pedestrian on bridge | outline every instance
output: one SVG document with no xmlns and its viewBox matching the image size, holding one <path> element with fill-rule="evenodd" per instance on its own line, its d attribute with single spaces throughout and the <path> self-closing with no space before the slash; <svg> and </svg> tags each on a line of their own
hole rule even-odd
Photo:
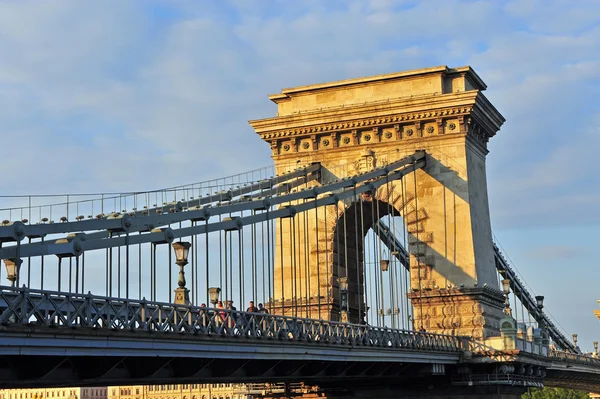
<svg viewBox="0 0 600 399">
<path fill-rule="evenodd" d="M 223 322 L 226 318 L 227 315 L 224 309 L 224 307 L 222 301 L 218 301 L 217 305 L 218 313 L 217 313 L 219 324 Z"/>
<path fill-rule="evenodd" d="M 206 304 L 204 303 L 203 302 L 200 306 L 199 314 L 202 326 L 205 327 L 209 324 L 208 317 L 206 310 Z"/>
<path fill-rule="evenodd" d="M 264 313 L 268 314 L 269 312 L 267 308 L 266 309 L 262 303 L 259 303 L 258 308 L 258 312 L 263 313 Z"/>
<path fill-rule="evenodd" d="M 254 302 L 250 300 L 249 305 L 246 311 L 247 312 L 251 313 L 255 313 L 259 312 L 259 309 L 254 306 Z"/>
<path fill-rule="evenodd" d="M 230 312 L 226 312 L 227 322 L 227 327 L 230 328 L 234 328 L 236 320 L 236 314 L 233 312 L 237 311 L 236 307 L 233 306 L 233 300 L 227 300 L 227 304 L 226 309 Z"/>
</svg>

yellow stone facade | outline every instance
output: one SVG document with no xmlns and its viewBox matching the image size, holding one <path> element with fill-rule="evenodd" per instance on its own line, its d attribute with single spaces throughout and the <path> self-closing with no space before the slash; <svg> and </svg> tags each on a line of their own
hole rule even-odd
<svg viewBox="0 0 600 399">
<path fill-rule="evenodd" d="M 15 389 L 0 390 L 0 399 L 126 399 L 250 399 L 245 384 L 234 384 L 222 383 L 220 384 L 187 384 L 136 386 L 81 387 L 61 388 Z"/>
<path fill-rule="evenodd" d="M 234 384 L 222 383 L 220 384 L 182 384 L 160 385 L 138 386 L 112 386 L 108 387 L 108 391 L 109 395 L 107 399 L 248 399 L 249 397 L 244 393 L 246 390 L 244 384 Z"/>
<path fill-rule="evenodd" d="M 488 140 L 498 131 L 504 119 L 481 92 L 487 87 L 470 67 L 451 68 L 439 67 L 285 89 L 280 93 L 269 97 L 278 107 L 277 117 L 249 121 L 258 135 L 270 145 L 278 174 L 300 166 L 318 162 L 325 170 L 318 182 L 309 183 L 307 187 L 319 185 L 325 181 L 347 178 L 396 161 L 419 150 L 427 152 L 427 166 L 401 180 L 390 182 L 363 199 L 361 206 L 354 199 L 296 215 L 276 225 L 276 239 L 273 311 L 293 314 L 295 305 L 310 304 L 309 316 L 337 320 L 339 312 L 338 278 L 348 274 L 350 321 L 358 322 L 358 310 L 364 302 L 364 267 L 361 254 L 357 257 L 353 248 L 363 246 L 361 222 L 367 228 L 386 214 L 403 216 L 409 235 L 411 294 L 416 327 L 422 326 L 428 331 L 480 337 L 499 335 L 502 303 L 495 266 L 488 206 L 485 160 Z M 364 211 L 357 222 L 357 206 Z"/>
<path fill-rule="evenodd" d="M 68 388 L 46 388 L 24 389 L 12 389 L 0 390 L 0 399 L 107 399 L 107 387 L 72 387 Z"/>
</svg>

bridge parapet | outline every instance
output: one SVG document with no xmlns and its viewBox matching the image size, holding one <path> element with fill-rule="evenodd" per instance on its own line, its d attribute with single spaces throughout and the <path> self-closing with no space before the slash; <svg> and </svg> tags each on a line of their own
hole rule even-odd
<svg viewBox="0 0 600 399">
<path fill-rule="evenodd" d="M 172 332 L 195 335 L 286 340 L 300 342 L 317 342 L 327 344 L 439 351 L 461 352 L 464 344 L 462 339 L 454 336 L 370 326 L 259 313 L 252 313 L 187 305 L 179 305 L 141 300 L 133 300 L 69 293 L 35 290 L 25 288 L 1 287 L 0 296 L 0 325 L 10 328 L 22 326 L 34 327 L 68 328 L 108 329 L 114 332 L 123 331 Z"/>
</svg>

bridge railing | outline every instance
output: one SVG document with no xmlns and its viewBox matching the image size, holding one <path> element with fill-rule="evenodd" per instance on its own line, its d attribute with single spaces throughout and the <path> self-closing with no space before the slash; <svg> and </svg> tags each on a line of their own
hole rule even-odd
<svg viewBox="0 0 600 399">
<path fill-rule="evenodd" d="M 562 351 L 555 349 L 550 349 L 550 357 L 555 360 L 572 363 L 573 362 L 599 367 L 600 365 L 600 359 L 596 357 L 590 355 L 580 354 Z"/>
<path fill-rule="evenodd" d="M 81 328 L 170 332 L 200 336 L 244 337 L 248 338 L 306 342 L 318 342 L 333 345 L 344 345 L 455 352 L 463 349 L 463 338 L 453 336 L 319 320 L 258 313 L 252 313 L 222 309 L 154 302 L 143 300 L 131 300 L 80 294 L 35 290 L 24 288 L 0 287 L 0 324 L 7 326 L 26 325 L 59 328 Z"/>
</svg>

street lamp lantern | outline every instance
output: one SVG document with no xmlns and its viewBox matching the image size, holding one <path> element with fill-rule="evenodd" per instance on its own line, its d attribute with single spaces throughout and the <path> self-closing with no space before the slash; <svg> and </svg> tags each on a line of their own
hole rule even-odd
<svg viewBox="0 0 600 399">
<path fill-rule="evenodd" d="M 19 273 L 19 269 L 21 264 L 21 259 L 5 259 L 4 261 L 6 269 L 7 275 L 7 280 L 11 281 L 11 286 L 15 287 L 15 282 L 17 279 Z"/>
<path fill-rule="evenodd" d="M 535 297 L 536 301 L 537 307 L 539 310 L 542 310 L 544 305 L 543 304 L 544 300 L 544 296 L 537 296 Z"/>
<path fill-rule="evenodd" d="M 504 294 L 507 295 L 510 293 L 510 280 L 508 279 L 503 279 L 502 282 L 502 289 Z"/>
<path fill-rule="evenodd" d="M 348 288 L 348 281 L 347 277 L 342 277 L 338 278 L 339 287 L 342 292 L 347 292 Z"/>
<path fill-rule="evenodd" d="M 380 262 L 380 267 L 382 272 L 388 271 L 389 267 L 389 260 L 385 259 L 381 259 Z"/>
<path fill-rule="evenodd" d="M 577 346 L 578 336 L 578 334 L 572 334 L 573 341 L 575 345 L 576 346 Z"/>
<path fill-rule="evenodd" d="M 509 299 L 510 287 L 510 280 L 508 279 L 503 279 L 502 282 L 502 290 L 504 295 L 505 301 L 504 312 L 507 316 L 511 316 L 511 312 Z"/>
<path fill-rule="evenodd" d="M 210 303 L 215 307 L 219 300 L 219 295 L 221 291 L 222 290 L 218 287 L 212 287 L 208 289 L 209 293 L 209 295 Z"/>
<path fill-rule="evenodd" d="M 340 291 L 341 303 L 341 312 L 340 321 L 344 322 L 348 322 L 348 277 L 339 277 L 338 282 Z"/>
<path fill-rule="evenodd" d="M 176 258 L 176 264 L 180 266 L 185 265 L 188 263 L 188 259 L 189 249 L 192 245 L 188 242 L 183 242 L 179 241 L 181 242 L 176 242 L 172 244 L 172 246 L 174 250 Z"/>
<path fill-rule="evenodd" d="M 594 351 L 596 355 L 597 358 L 598 356 L 598 341 L 594 341 L 593 343 L 594 349 Z"/>
<path fill-rule="evenodd" d="M 175 303 L 188 305 L 190 304 L 189 295 L 189 289 L 185 288 L 186 283 L 184 270 L 184 266 L 188 263 L 187 259 L 190 246 L 192 245 L 188 242 L 183 242 L 179 241 L 172 244 L 175 253 L 176 259 L 176 263 L 180 268 L 178 282 L 178 288 L 175 289 Z"/>
</svg>

